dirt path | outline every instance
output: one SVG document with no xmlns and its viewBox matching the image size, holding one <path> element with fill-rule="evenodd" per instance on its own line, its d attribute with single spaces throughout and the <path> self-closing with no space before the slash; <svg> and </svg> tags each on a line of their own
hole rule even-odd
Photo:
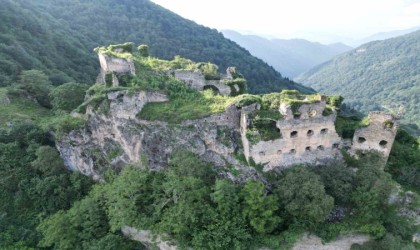
<svg viewBox="0 0 420 250">
<path fill-rule="evenodd" d="M 336 240 L 325 244 L 323 244 L 320 238 L 314 235 L 310 236 L 306 234 L 297 242 L 293 248 L 293 250 L 349 250 L 352 244 L 356 243 L 361 244 L 370 240 L 369 236 L 361 235 L 351 235 L 340 237 Z"/>
</svg>

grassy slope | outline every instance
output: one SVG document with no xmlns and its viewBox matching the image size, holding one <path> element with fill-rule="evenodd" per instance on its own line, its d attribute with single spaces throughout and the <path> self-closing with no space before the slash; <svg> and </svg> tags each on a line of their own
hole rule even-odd
<svg viewBox="0 0 420 250">
<path fill-rule="evenodd" d="M 330 61 L 313 69 L 302 76 L 298 80 L 314 88 L 318 91 L 330 94 L 339 94 L 345 97 L 345 101 L 357 110 L 364 112 L 383 109 L 396 111 L 401 106 L 405 106 L 405 115 L 403 119 L 403 123 L 413 123 L 420 126 L 420 31 L 418 31 L 407 35 L 382 41 L 372 42 L 361 46 L 355 50 L 349 52 L 337 57 Z"/>
<path fill-rule="evenodd" d="M 29 121 L 37 123 L 41 123 L 47 118 L 51 118 L 53 115 L 52 111 L 48 109 L 42 107 L 30 100 L 23 98 L 11 98 L 11 104 L 0 104 L 0 127 L 5 127 L 7 122 L 25 121 Z M 0 88 L 0 100 L 3 100 L 6 96 L 6 88 Z"/>
</svg>

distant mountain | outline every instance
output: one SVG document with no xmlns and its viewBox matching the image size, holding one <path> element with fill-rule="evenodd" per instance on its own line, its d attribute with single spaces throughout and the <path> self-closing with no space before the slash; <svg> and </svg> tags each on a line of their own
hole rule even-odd
<svg viewBox="0 0 420 250">
<path fill-rule="evenodd" d="M 357 46 L 373 41 L 383 40 L 395 37 L 400 36 L 416 31 L 420 29 L 420 26 L 412 28 L 401 30 L 387 31 L 389 32 L 382 32 L 374 34 L 360 40 L 355 41 L 357 42 L 352 43 L 352 45 Z"/>
<path fill-rule="evenodd" d="M 215 30 L 210 29 L 183 18 L 147 0 L 87 0 L 83 1 L 75 0 L 3 0 L 0 12 L 0 85 L 5 86 L 14 83 L 21 71 L 28 69 L 40 69 L 47 73 L 52 80 L 57 84 L 69 81 L 93 82 L 100 66 L 92 49 L 98 46 L 126 42 L 134 42 L 138 44 L 148 44 L 152 55 L 164 59 L 170 59 L 177 55 L 197 61 L 211 62 L 217 64 L 222 72 L 227 66 L 236 66 L 241 73 L 248 79 L 250 92 L 259 93 L 278 91 L 282 89 L 298 89 L 304 92 L 313 91 L 284 78 L 270 66 L 261 60 L 254 57 L 246 50 L 229 40 Z"/>
<path fill-rule="evenodd" d="M 384 109 L 390 109 L 395 111 L 401 107 L 405 107 L 405 115 L 403 121 L 406 123 L 413 123 L 420 126 L 420 30 L 406 35 L 381 41 L 370 42 L 344 54 L 338 56 L 327 62 L 312 69 L 296 79 L 296 80 L 314 88 L 318 91 L 330 94 L 339 94 L 345 97 L 345 101 L 354 108 L 365 112 L 373 110 Z"/>
<path fill-rule="evenodd" d="M 352 49 L 352 48 L 341 43 L 326 45 L 301 39 L 292 39 L 288 40 L 282 39 L 268 39 L 254 35 L 243 35 L 237 32 L 230 30 L 225 30 L 221 32 L 228 38 L 247 49 L 255 56 L 262 59 L 284 75 L 290 78 L 297 76 L 315 66 L 330 59 L 336 55 Z"/>
</svg>

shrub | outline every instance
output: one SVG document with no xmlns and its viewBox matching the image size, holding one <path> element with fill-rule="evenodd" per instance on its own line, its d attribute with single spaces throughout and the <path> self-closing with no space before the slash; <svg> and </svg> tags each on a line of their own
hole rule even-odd
<svg viewBox="0 0 420 250">
<path fill-rule="evenodd" d="M 143 44 L 137 47 L 137 48 L 141 57 L 149 57 L 149 49 L 148 45 L 145 45 Z"/>
<path fill-rule="evenodd" d="M 75 83 L 67 83 L 53 89 L 50 94 L 51 102 L 55 110 L 73 111 L 77 107 L 84 102 L 85 94 L 89 87 L 87 84 Z"/>
</svg>

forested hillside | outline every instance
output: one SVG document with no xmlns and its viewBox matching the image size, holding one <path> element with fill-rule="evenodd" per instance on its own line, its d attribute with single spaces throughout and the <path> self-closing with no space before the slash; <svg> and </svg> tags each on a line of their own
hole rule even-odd
<svg viewBox="0 0 420 250">
<path fill-rule="evenodd" d="M 311 90 L 284 78 L 271 67 L 253 56 L 247 51 L 236 44 L 224 38 L 222 34 L 181 17 L 147 0 L 126 0 L 122 1 L 112 0 L 65 1 L 61 0 L 56 1 L 4 0 L 0 12 L 1 23 L 0 50 L 1 67 L 0 72 L 0 84 L 4 86 L 14 82 L 21 71 L 31 69 L 40 69 L 48 74 L 53 83 L 59 84 L 74 80 L 81 82 L 94 82 L 99 66 L 92 49 L 101 45 L 130 41 L 139 44 L 151 44 L 151 55 L 162 58 L 171 59 L 177 54 L 197 61 L 207 61 L 217 64 L 221 70 L 229 66 L 236 66 L 245 76 L 249 82 L 249 88 L 251 92 L 258 93 L 297 88 L 304 92 Z"/>
<path fill-rule="evenodd" d="M 32 7 L 30 3 L 24 3 L 20 1 L 3 0 L 1 5 L 0 14 L 0 86 L 6 86 L 16 81 L 18 76 L 22 70 L 35 69 L 41 70 L 48 74 L 53 83 L 58 84 L 75 80 L 83 82 L 92 82 L 99 68 L 96 57 L 91 51 L 91 46 L 86 41 L 85 37 L 79 34 L 46 13 L 38 11 Z"/>
<path fill-rule="evenodd" d="M 285 76 L 292 78 L 297 76 L 305 72 L 311 68 L 330 59 L 334 56 L 349 50 L 352 48 L 344 44 L 339 43 L 326 45 L 301 39 L 292 39 L 288 40 L 284 39 L 268 39 L 254 35 L 243 35 L 237 32 L 229 30 L 224 30 L 223 33 L 226 37 L 234 41 L 248 50 L 254 55 L 268 63 Z"/>
<path fill-rule="evenodd" d="M 318 91 L 330 94 L 338 94 L 344 96 L 347 103 L 354 108 L 363 112 L 385 109 L 397 112 L 400 108 L 405 110 L 403 121 L 406 123 L 412 123 L 420 125 L 420 30 L 407 35 L 382 41 L 372 42 L 361 46 L 356 49 L 336 57 L 330 61 L 311 70 L 297 80 L 314 88 Z"/>
</svg>

